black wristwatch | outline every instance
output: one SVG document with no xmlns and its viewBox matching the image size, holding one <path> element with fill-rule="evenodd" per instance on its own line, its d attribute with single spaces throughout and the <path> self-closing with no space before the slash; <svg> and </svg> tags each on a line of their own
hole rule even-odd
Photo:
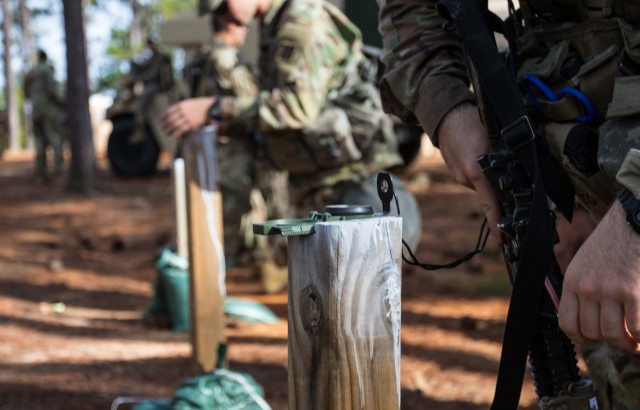
<svg viewBox="0 0 640 410">
<path fill-rule="evenodd" d="M 219 122 L 222 118 L 222 116 L 220 98 L 215 98 L 214 102 L 209 109 L 207 113 L 209 118 Z"/>
<path fill-rule="evenodd" d="M 627 215 L 626 219 L 630 226 L 638 233 L 640 233 L 640 200 L 636 198 L 634 194 L 625 187 L 621 187 L 617 193 L 617 197 L 621 204 Z"/>
</svg>

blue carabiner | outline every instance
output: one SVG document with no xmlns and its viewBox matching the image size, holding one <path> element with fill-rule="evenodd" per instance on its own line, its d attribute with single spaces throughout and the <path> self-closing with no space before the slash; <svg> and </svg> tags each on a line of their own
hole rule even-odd
<svg viewBox="0 0 640 410">
<path fill-rule="evenodd" d="M 564 87 L 556 93 L 539 78 L 536 75 L 530 74 L 524 77 L 523 87 L 532 105 L 541 112 L 543 111 L 539 103 L 538 98 L 533 91 L 531 86 L 534 86 L 542 96 L 542 97 L 548 101 L 555 102 L 567 95 L 573 96 L 581 105 L 584 110 L 585 114 L 580 115 L 571 121 L 581 123 L 587 123 L 594 119 L 595 112 L 594 107 L 587 97 L 580 91 L 572 87 Z"/>
</svg>

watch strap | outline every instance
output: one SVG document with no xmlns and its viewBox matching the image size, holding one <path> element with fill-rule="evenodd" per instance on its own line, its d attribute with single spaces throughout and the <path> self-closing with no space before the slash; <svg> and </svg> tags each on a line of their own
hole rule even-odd
<svg viewBox="0 0 640 410">
<path fill-rule="evenodd" d="M 626 219 L 630 226 L 638 233 L 640 233 L 640 200 L 638 200 L 632 192 L 625 187 L 621 187 L 617 192 L 617 197 L 626 213 Z"/>
<path fill-rule="evenodd" d="M 221 103 L 221 99 L 216 97 L 214 102 L 209 108 L 207 113 L 209 118 L 219 122 L 222 118 Z"/>
</svg>

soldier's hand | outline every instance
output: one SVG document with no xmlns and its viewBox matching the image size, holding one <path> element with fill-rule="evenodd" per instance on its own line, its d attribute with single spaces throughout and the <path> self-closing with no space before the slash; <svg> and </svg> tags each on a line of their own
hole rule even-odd
<svg viewBox="0 0 640 410">
<path fill-rule="evenodd" d="M 626 214 L 617 200 L 573 258 L 566 271 L 559 311 L 559 325 L 566 334 L 577 343 L 588 344 L 603 340 L 632 353 L 640 353 L 640 236 L 626 222 Z"/>
<path fill-rule="evenodd" d="M 484 175 L 480 166 L 477 161 L 478 156 L 489 153 L 490 148 L 485 128 L 481 122 L 477 108 L 471 104 L 465 103 L 456 107 L 446 115 L 439 127 L 438 134 L 439 148 L 450 172 L 455 181 L 475 190 L 489 223 L 493 237 L 498 245 L 502 245 L 503 241 L 501 233 L 497 226 L 502 214 L 501 205 L 491 185 Z"/>
<path fill-rule="evenodd" d="M 171 136 L 177 138 L 190 131 L 192 131 L 203 126 L 209 122 L 208 111 L 215 100 L 215 97 L 200 97 L 184 100 L 171 106 L 164 112 L 161 118 L 161 124 L 164 130 Z"/>
<path fill-rule="evenodd" d="M 559 238 L 559 242 L 554 245 L 554 253 L 561 272 L 565 272 L 572 259 L 582 245 L 595 229 L 596 223 L 587 211 L 580 206 L 575 206 L 571 223 L 558 210 L 556 213 L 556 228 Z"/>
</svg>

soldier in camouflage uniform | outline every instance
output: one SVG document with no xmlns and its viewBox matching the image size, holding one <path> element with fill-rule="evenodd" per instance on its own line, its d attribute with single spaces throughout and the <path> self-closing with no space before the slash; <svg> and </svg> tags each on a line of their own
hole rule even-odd
<svg viewBox="0 0 640 410">
<path fill-rule="evenodd" d="M 247 66 L 240 63 L 238 59 L 238 48 L 244 43 L 247 33 L 247 27 L 227 22 L 212 14 L 211 21 L 213 36 L 209 43 L 185 70 L 186 73 L 194 73 L 186 79 L 192 91 L 191 97 L 199 97 L 219 95 L 254 98 L 257 94 L 257 83 L 255 77 Z M 242 244 L 241 225 L 242 217 L 251 209 L 250 194 L 254 180 L 254 146 L 251 130 L 241 124 L 235 124 L 225 134 L 218 136 L 217 145 L 223 208 L 225 259 L 228 266 L 234 265 Z"/>
<path fill-rule="evenodd" d="M 161 50 L 154 36 L 149 36 L 146 41 L 147 47 L 142 54 L 131 61 L 131 72 L 125 80 L 125 86 L 131 87 L 139 82 L 143 84 L 143 88 L 138 100 L 139 106 L 136 117 L 138 128 L 132 140 L 135 140 L 144 138 L 144 116 L 148 113 L 147 109 L 152 102 L 153 97 L 159 92 L 169 90 L 173 87 L 174 83 L 173 69 L 170 56 Z"/>
<path fill-rule="evenodd" d="M 255 132 L 241 122 L 229 125 L 223 135 L 218 136 L 217 147 L 218 151 L 217 155 L 223 204 L 225 261 L 229 267 L 241 262 L 237 260 L 246 243 L 242 222 L 252 208 L 251 201 L 252 188 L 259 187 L 259 192 L 267 197 L 268 205 L 272 205 L 274 199 L 283 202 L 282 195 L 276 195 L 272 187 L 273 183 L 282 179 L 262 161 L 258 154 Z M 218 13 L 210 13 L 211 25 L 213 36 L 210 44 L 195 57 L 191 66 L 185 67 L 185 73 L 191 73 L 186 80 L 192 91 L 192 97 L 216 96 L 230 96 L 240 98 L 255 98 L 258 93 L 257 81 L 249 67 L 239 61 L 238 50 L 244 43 L 248 32 L 247 27 L 228 20 Z M 254 243 L 253 256 L 254 262 L 260 265 L 267 259 L 267 243 Z M 288 198 L 284 198 L 284 202 L 288 203 Z"/>
<path fill-rule="evenodd" d="M 263 146 L 269 159 L 276 167 L 288 171 L 292 202 L 301 217 L 311 210 L 321 210 L 326 204 L 349 203 L 365 203 L 380 208 L 375 188 L 374 178 L 378 171 L 401 164 L 390 118 L 383 113 L 378 92 L 372 82 L 363 78 L 367 62 L 362 53 L 361 33 L 335 6 L 319 0 L 216 0 L 211 7 L 216 8 L 222 3 L 227 7 L 227 17 L 247 26 L 257 15 L 261 22 L 260 92 L 257 98 L 216 97 L 205 101 L 187 100 L 171 108 L 164 116 L 169 133 L 178 136 L 201 125 L 207 116 L 224 124 L 239 122 L 253 126 L 263 137 Z M 417 245 L 420 234 L 420 217 L 415 198 L 396 180 L 396 188 L 403 218 L 403 235 L 412 248 Z"/>
<path fill-rule="evenodd" d="M 63 170 L 63 141 L 60 131 L 61 122 L 63 118 L 62 110 L 63 101 L 59 94 L 53 74 L 53 68 L 48 62 L 47 54 L 39 49 L 38 56 L 38 63 L 26 75 L 24 86 L 25 97 L 31 101 L 34 138 L 36 147 L 36 171 L 38 176 L 46 181 L 52 176 L 47 166 L 47 147 L 51 147 L 53 151 L 53 174 L 61 174 Z"/>
<path fill-rule="evenodd" d="M 640 41 L 640 5 L 637 1 L 605 0 L 600 2 L 529 0 L 520 2 L 520 11 L 526 24 L 519 25 L 518 50 L 518 80 L 521 84 L 526 74 L 535 74 L 554 89 L 570 86 L 580 90 L 593 103 L 594 115 L 587 123 L 576 124 L 576 106 L 548 107 L 544 116 L 529 104 L 532 118 L 544 125 L 544 136 L 552 152 L 565 166 L 583 206 L 600 222 L 566 268 L 559 318 L 561 328 L 577 343 L 590 345 L 601 340 L 601 346 L 587 350 L 585 356 L 597 387 L 602 407 L 608 409 L 640 409 L 640 254 L 640 237 L 625 220 L 627 214 L 616 197 L 618 187 L 625 187 L 637 198 L 640 194 L 640 137 L 636 131 L 640 122 L 640 89 L 637 46 Z M 444 21 L 436 12 L 436 0 L 378 0 L 381 10 L 381 23 L 387 69 L 381 87 L 385 108 L 406 120 L 418 121 L 440 149 L 455 180 L 476 190 L 499 244 L 502 240 L 496 225 L 501 215 L 500 204 L 476 160 L 478 155 L 489 152 L 489 143 L 471 92 L 460 42 L 456 32 L 444 29 Z M 593 158 L 597 154 L 597 163 L 588 173 L 579 169 L 567 155 L 568 134 L 584 131 L 582 143 L 589 144 L 588 138 L 595 135 Z"/>
</svg>

